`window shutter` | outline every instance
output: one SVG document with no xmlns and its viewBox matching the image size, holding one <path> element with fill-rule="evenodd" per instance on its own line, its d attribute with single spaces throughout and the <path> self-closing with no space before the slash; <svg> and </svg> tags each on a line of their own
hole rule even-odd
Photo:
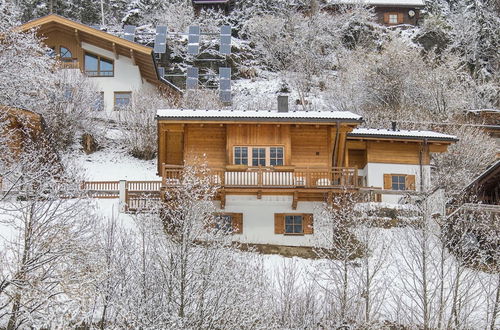
<svg viewBox="0 0 500 330">
<path fill-rule="evenodd" d="M 402 24 L 404 21 L 404 14 L 400 12 L 398 13 L 397 14 L 398 20 L 398 24 Z"/>
<path fill-rule="evenodd" d="M 274 222 L 275 228 L 275 234 L 284 234 L 284 218 L 285 218 L 284 214 L 275 213 L 274 217 L 275 219 L 275 224 Z"/>
<path fill-rule="evenodd" d="M 232 225 L 233 233 L 236 234 L 242 234 L 243 232 L 243 214 L 241 213 L 233 213 L 232 216 Z"/>
<path fill-rule="evenodd" d="M 303 228 L 304 234 L 313 234 L 314 231 L 313 226 L 313 215 L 311 214 L 304 214 L 303 224 Z"/>
<path fill-rule="evenodd" d="M 405 186 L 407 190 L 415 190 L 415 175 L 406 175 L 405 180 Z"/>
<path fill-rule="evenodd" d="M 384 189 L 392 189 L 392 175 L 390 174 L 384 174 Z"/>
<path fill-rule="evenodd" d="M 387 13 L 384 13 L 384 23 L 387 24 L 389 23 L 389 13 L 385 12 Z"/>
</svg>

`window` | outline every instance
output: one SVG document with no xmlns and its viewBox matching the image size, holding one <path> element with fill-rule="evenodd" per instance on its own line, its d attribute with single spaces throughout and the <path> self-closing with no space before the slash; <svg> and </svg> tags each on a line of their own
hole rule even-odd
<svg viewBox="0 0 500 330">
<path fill-rule="evenodd" d="M 295 214 L 289 214 L 275 213 L 275 234 L 298 235 L 302 235 L 313 234 L 313 214 L 303 214 L 299 213 Z"/>
<path fill-rule="evenodd" d="M 218 213 L 216 215 L 214 227 L 215 229 L 223 231 L 224 233 L 241 234 L 243 233 L 243 213 Z"/>
<path fill-rule="evenodd" d="M 115 92 L 114 95 L 114 109 L 117 110 L 123 109 L 128 107 L 131 103 L 131 92 Z"/>
<path fill-rule="evenodd" d="M 285 231 L 283 231 L 287 234 L 302 234 L 303 232 L 303 219 L 302 215 L 286 215 L 285 218 Z"/>
<path fill-rule="evenodd" d="M 216 218 L 215 228 L 219 230 L 221 230 L 227 233 L 232 232 L 232 216 L 227 214 L 218 214 Z"/>
<path fill-rule="evenodd" d="M 283 147 L 270 147 L 270 165 L 273 166 L 281 166 L 284 164 L 283 161 L 283 156 L 284 152 L 283 151 Z"/>
<path fill-rule="evenodd" d="M 396 190 L 400 191 L 409 190 L 415 190 L 415 175 L 401 174 L 384 174 L 384 189 L 391 190 Z"/>
<path fill-rule="evenodd" d="M 248 165 L 248 148 L 246 147 L 235 147 L 234 150 L 234 164 L 239 165 Z"/>
<path fill-rule="evenodd" d="M 248 165 L 248 156 L 250 152 L 251 158 L 251 166 L 280 166 L 284 165 L 284 147 L 234 147 L 234 165 Z"/>
<path fill-rule="evenodd" d="M 85 72 L 88 76 L 95 77 L 112 77 L 114 74 L 114 62 L 101 56 L 88 53 L 85 53 L 85 61 L 84 66 Z"/>
<path fill-rule="evenodd" d="M 63 62 L 73 62 L 73 59 L 71 51 L 67 48 L 63 46 L 61 46 L 60 49 L 60 60 Z"/>
<path fill-rule="evenodd" d="M 266 166 L 266 148 L 257 147 L 253 147 L 255 148 L 252 148 L 252 166 Z"/>
<path fill-rule="evenodd" d="M 391 184 L 392 190 L 405 190 L 405 182 L 406 176 L 402 175 L 393 175 L 391 180 Z"/>
<path fill-rule="evenodd" d="M 396 14 L 389 14 L 389 19 L 388 23 L 391 24 L 398 24 L 398 15 Z"/>
</svg>

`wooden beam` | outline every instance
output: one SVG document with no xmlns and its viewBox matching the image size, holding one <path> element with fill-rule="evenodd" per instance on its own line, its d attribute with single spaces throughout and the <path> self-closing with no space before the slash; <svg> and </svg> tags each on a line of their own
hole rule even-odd
<svg viewBox="0 0 500 330">
<path fill-rule="evenodd" d="M 346 133 L 340 133 L 338 137 L 339 137 L 338 146 L 337 162 L 336 166 L 338 167 L 342 167 L 343 165 L 345 154 L 346 147 L 345 149 L 346 143 Z"/>
<path fill-rule="evenodd" d="M 134 50 L 132 49 L 130 49 L 130 56 L 132 60 L 132 62 L 134 66 L 138 64 L 136 64 L 136 59 L 134 54 Z"/>
<path fill-rule="evenodd" d="M 226 199 L 226 194 L 224 190 L 222 189 L 220 192 L 220 205 L 221 209 L 225 209 Z"/>
<path fill-rule="evenodd" d="M 117 44 L 113 42 L 112 44 L 113 52 L 115 56 L 115 59 L 119 59 L 119 55 L 117 51 L 116 45 Z"/>
<path fill-rule="evenodd" d="M 77 43 L 80 48 L 81 46 L 81 41 L 78 29 L 74 29 L 74 32 Z"/>
<path fill-rule="evenodd" d="M 298 193 L 296 190 L 293 194 L 292 209 L 295 210 L 297 209 L 298 199 Z"/>
</svg>

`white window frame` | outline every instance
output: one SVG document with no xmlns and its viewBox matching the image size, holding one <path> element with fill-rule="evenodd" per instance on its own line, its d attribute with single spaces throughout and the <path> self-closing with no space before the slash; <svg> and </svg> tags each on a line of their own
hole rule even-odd
<svg viewBox="0 0 500 330">
<path fill-rule="evenodd" d="M 259 167 L 253 165 L 253 148 L 265 148 L 265 165 L 260 165 L 268 167 L 275 166 L 281 166 L 285 165 L 285 147 L 282 145 L 274 145 L 268 146 L 260 145 L 249 146 L 241 145 L 233 146 L 232 159 L 233 160 L 232 164 L 237 165 L 247 165 L 253 167 Z M 271 165 L 271 148 L 282 148 L 282 153 L 281 164 L 277 165 Z M 236 164 L 236 148 L 247 148 L 247 164 Z M 279 160 L 280 158 L 275 157 L 274 160 Z"/>
<path fill-rule="evenodd" d="M 396 13 L 390 13 L 388 18 L 388 23 L 391 24 L 398 24 L 398 14 Z"/>
</svg>

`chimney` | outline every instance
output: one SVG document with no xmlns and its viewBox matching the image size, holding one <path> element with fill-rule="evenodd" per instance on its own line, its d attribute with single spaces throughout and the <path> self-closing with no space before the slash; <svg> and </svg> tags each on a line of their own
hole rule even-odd
<svg viewBox="0 0 500 330">
<path fill-rule="evenodd" d="M 288 96 L 286 95 L 279 95 L 278 98 L 278 112 L 288 112 Z"/>
<path fill-rule="evenodd" d="M 397 128 L 396 123 L 396 121 L 392 121 L 391 123 L 392 127 L 392 131 L 396 131 L 396 126 Z"/>
</svg>

